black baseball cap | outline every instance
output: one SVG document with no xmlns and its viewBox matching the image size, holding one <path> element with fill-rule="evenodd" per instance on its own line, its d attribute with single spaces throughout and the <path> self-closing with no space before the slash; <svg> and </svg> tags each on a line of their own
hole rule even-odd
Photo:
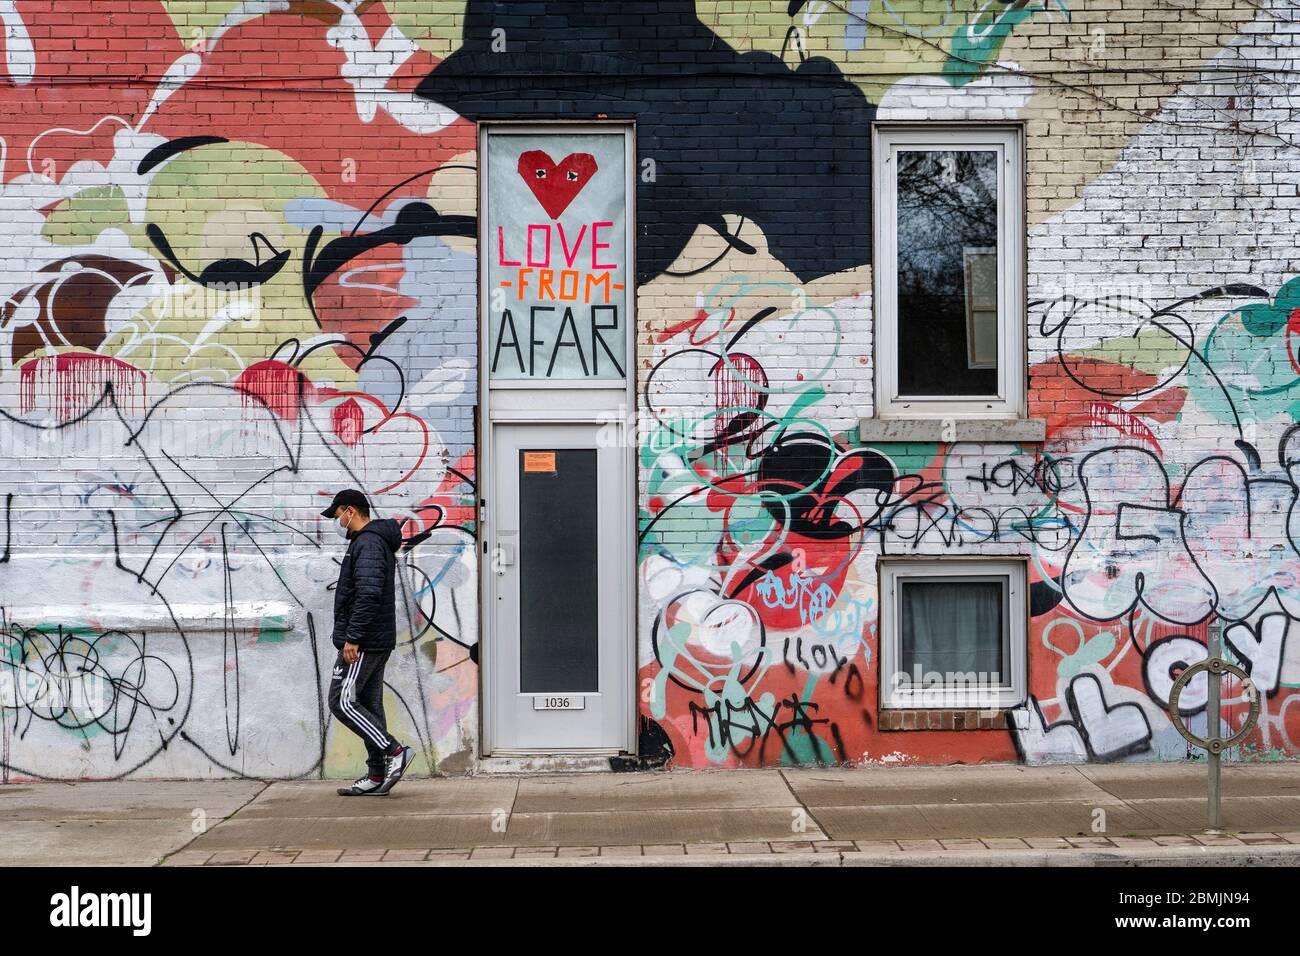
<svg viewBox="0 0 1300 956">
<path fill-rule="evenodd" d="M 363 492 L 355 489 L 345 489 L 337 493 L 329 507 L 320 513 L 323 517 L 334 518 L 340 508 L 351 506 L 355 507 L 365 515 L 369 514 L 369 503 Z"/>
</svg>

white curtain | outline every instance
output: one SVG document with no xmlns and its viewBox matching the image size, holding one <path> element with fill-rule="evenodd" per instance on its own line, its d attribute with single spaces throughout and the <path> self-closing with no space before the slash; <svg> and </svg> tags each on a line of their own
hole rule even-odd
<svg viewBox="0 0 1300 956">
<path fill-rule="evenodd" d="M 1003 585 L 996 581 L 959 582 L 902 580 L 901 589 L 900 669 L 913 679 L 918 669 L 923 678 L 927 672 L 997 674 L 1002 672 Z"/>
</svg>

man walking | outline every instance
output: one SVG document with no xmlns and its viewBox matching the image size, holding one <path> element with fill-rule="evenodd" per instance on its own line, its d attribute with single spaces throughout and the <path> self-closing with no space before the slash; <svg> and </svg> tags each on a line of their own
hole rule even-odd
<svg viewBox="0 0 1300 956">
<path fill-rule="evenodd" d="M 393 789 L 413 760 L 413 750 L 397 742 L 387 731 L 383 705 L 384 669 L 396 642 L 395 580 L 396 556 L 402 542 L 399 524 L 391 519 L 371 519 L 369 503 L 362 491 L 351 489 L 338 492 L 323 516 L 334 520 L 336 532 L 350 542 L 341 564 L 335 595 L 333 643 L 339 650 L 329 690 L 330 710 L 341 723 L 362 738 L 366 747 L 368 773 L 337 793 L 342 796 L 384 795 Z"/>
</svg>

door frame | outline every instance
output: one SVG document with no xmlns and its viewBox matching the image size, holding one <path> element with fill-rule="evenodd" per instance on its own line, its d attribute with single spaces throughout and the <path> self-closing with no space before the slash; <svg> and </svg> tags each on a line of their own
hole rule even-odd
<svg viewBox="0 0 1300 956">
<path fill-rule="evenodd" d="M 478 173 L 476 183 L 478 299 L 476 306 L 478 364 L 475 479 L 479 615 L 478 708 L 479 756 L 611 755 L 637 753 L 636 725 L 639 708 L 636 679 L 638 670 L 637 516 L 638 512 L 636 350 L 637 346 L 636 173 L 636 128 L 633 119 L 504 120 L 478 121 L 476 135 Z M 613 424 L 623 440 L 624 486 L 628 507 L 621 523 L 624 531 L 625 635 L 623 645 L 626 701 L 623 747 L 518 752 L 504 749 L 494 744 L 491 694 L 495 626 L 494 585 L 489 552 L 495 529 L 492 505 L 495 495 L 494 424 L 505 425 L 587 424 L 597 426 Z M 549 391 L 547 406 L 527 409 L 492 406 L 489 376 L 490 326 L 485 320 L 486 303 L 490 302 L 485 255 L 491 254 L 491 239 L 485 235 L 488 168 L 487 139 L 493 132 L 514 132 L 577 134 L 623 132 L 625 137 L 626 315 L 625 380 L 622 386 L 577 382 L 567 388 L 556 382 L 541 384 L 537 392 Z M 506 384 L 508 391 L 525 395 L 526 384 Z M 580 403 L 565 404 L 566 395 L 588 399 Z"/>
</svg>

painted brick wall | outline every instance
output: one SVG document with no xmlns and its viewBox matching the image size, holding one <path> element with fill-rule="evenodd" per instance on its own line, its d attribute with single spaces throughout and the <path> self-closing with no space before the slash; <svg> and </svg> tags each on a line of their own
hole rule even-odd
<svg viewBox="0 0 1300 956">
<path fill-rule="evenodd" d="M 388 2 L 32 2 L 2 2 L 0 289 L 0 711 L 3 778 L 350 774 L 360 763 L 359 743 L 332 727 L 323 706 L 338 542 L 317 516 L 325 490 L 356 483 L 404 523 L 402 648 L 390 673 L 389 712 L 422 753 L 417 771 L 469 769 L 477 753 L 479 637 L 473 519 L 476 292 L 474 122 L 491 118 L 634 118 L 638 137 L 639 671 L 643 760 L 681 767 L 809 762 L 1183 759 L 1188 751 L 1158 703 L 1181 666 L 1200 657 L 1212 621 L 1266 693 L 1261 721 L 1239 756 L 1292 756 L 1300 742 L 1291 705 L 1300 667 L 1288 638 L 1298 558 L 1291 526 L 1297 284 L 1296 9 L 1281 0 L 1168 3 L 1092 0 L 1024 6 L 987 2 Z M 1023 122 L 1026 142 L 1030 413 L 1049 423 L 1043 445 L 861 444 L 855 425 L 873 411 L 871 121 Z M 1009 721 L 935 715 L 903 724 L 878 710 L 877 563 L 880 555 L 1024 556 L 1030 562 L 1029 707 Z M 92 701 L 61 707 L 48 676 L 82 669 Z M 236 294 L 204 287 L 231 279 L 252 284 Z"/>
<path fill-rule="evenodd" d="M 257 13 L 233 3 L 21 2 L 0 5 L 5 24 L 3 106 L 3 336 L 0 494 L 6 504 L 0 586 L 4 633 L 3 765 L 7 776 L 352 775 L 364 756 L 354 735 L 337 732 L 323 700 L 331 668 L 332 588 L 342 547 L 319 512 L 337 487 L 360 486 L 386 515 L 402 518 L 410 547 L 402 553 L 401 647 L 388 674 L 388 709 L 403 738 L 418 743 L 419 770 L 468 768 L 477 738 L 477 608 L 473 524 L 476 278 L 472 126 L 413 95 L 414 86 L 438 63 L 378 5 L 272 4 Z M 67 703 L 47 677 L 84 671 Z"/>
</svg>

